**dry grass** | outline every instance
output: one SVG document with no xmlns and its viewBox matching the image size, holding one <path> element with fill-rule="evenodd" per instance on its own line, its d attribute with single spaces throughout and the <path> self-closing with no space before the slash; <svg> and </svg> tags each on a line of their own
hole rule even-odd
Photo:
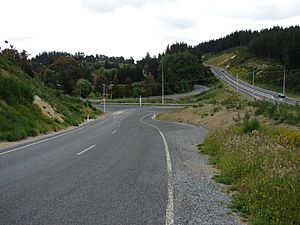
<svg viewBox="0 0 300 225">
<path fill-rule="evenodd" d="M 218 55 L 215 57 L 211 58 L 206 61 L 206 64 L 217 66 L 222 66 L 226 64 L 228 64 L 228 62 L 236 57 L 236 54 L 234 53 L 225 53 Z"/>
<path fill-rule="evenodd" d="M 218 129 L 227 128 L 235 124 L 234 118 L 241 117 L 245 114 L 241 111 L 233 111 L 227 110 L 223 107 L 214 105 L 207 104 L 202 107 L 197 108 L 191 107 L 186 108 L 182 109 L 177 109 L 167 112 L 159 114 L 157 118 L 161 120 L 166 120 L 176 122 L 182 122 L 191 124 L 201 126 L 209 130 L 214 130 Z"/>
<path fill-rule="evenodd" d="M 56 112 L 56 110 L 47 102 L 42 99 L 36 95 L 34 97 L 33 104 L 37 105 L 41 110 L 43 114 L 44 115 L 49 118 L 54 120 L 58 120 L 60 122 L 64 122 L 64 116 Z"/>
</svg>

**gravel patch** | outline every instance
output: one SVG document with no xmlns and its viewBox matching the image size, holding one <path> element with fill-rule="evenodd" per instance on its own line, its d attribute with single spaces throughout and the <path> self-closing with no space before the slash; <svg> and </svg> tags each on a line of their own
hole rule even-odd
<svg viewBox="0 0 300 225">
<path fill-rule="evenodd" d="M 171 152 L 171 157 L 173 169 L 174 200 L 175 224 L 182 225 L 190 225 L 199 224 L 203 225 L 207 224 L 212 225 L 232 225 L 243 224 L 237 214 L 231 213 L 228 207 L 231 201 L 230 197 L 221 190 L 224 189 L 224 185 L 215 182 L 212 178 L 213 174 L 213 170 L 208 161 L 208 156 L 198 153 L 197 146 L 199 142 L 203 141 L 207 133 L 203 128 L 190 125 L 175 124 L 167 129 L 167 128 L 160 123 L 160 127 L 165 135 Z"/>
</svg>

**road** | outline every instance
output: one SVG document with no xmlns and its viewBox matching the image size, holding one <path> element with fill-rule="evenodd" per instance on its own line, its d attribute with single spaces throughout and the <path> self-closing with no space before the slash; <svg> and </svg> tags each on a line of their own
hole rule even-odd
<svg viewBox="0 0 300 225">
<path fill-rule="evenodd" d="M 185 97 L 187 97 L 199 94 L 208 90 L 209 88 L 205 86 L 201 85 L 194 85 L 194 90 L 190 92 L 186 93 L 176 94 L 169 95 L 165 95 L 165 98 L 174 99 L 179 99 Z M 159 97 L 161 97 L 160 95 Z"/>
<path fill-rule="evenodd" d="M 279 93 L 275 92 L 255 86 L 252 85 L 244 81 L 240 80 L 236 81 L 238 79 L 229 73 L 224 69 L 214 66 L 210 66 L 212 71 L 217 77 L 221 79 L 227 83 L 232 87 L 236 89 L 240 92 L 244 93 L 258 100 L 264 100 L 274 102 L 284 102 L 288 104 L 293 105 L 300 104 L 300 100 L 288 97 L 282 98 L 279 97 Z"/>
<path fill-rule="evenodd" d="M 185 93 L 176 94 L 168 95 L 164 95 L 165 99 L 172 99 L 174 100 L 199 94 L 209 90 L 209 88 L 205 86 L 201 85 L 194 85 L 194 87 L 193 91 Z M 105 104 L 110 105 L 140 105 L 139 98 L 131 98 L 127 99 L 121 99 L 120 98 L 121 102 L 117 102 L 119 101 L 115 99 L 111 102 L 108 98 Z M 159 105 L 162 103 L 154 103 L 146 102 L 143 100 L 148 99 L 154 99 L 161 98 L 161 96 L 153 96 L 149 97 L 146 97 L 141 99 L 141 104 L 144 106 Z M 171 106 L 178 107 L 182 106 L 182 107 L 195 105 L 196 104 L 187 103 L 183 104 L 177 103 L 164 103 L 165 106 Z M 89 101 L 95 104 L 103 104 L 103 103 L 102 99 L 89 99 Z M 127 100 L 129 102 L 123 102 Z M 132 100 L 136 100 L 133 103 Z"/>
<path fill-rule="evenodd" d="M 198 156 L 197 152 L 190 149 L 204 138 L 206 131 L 200 127 L 155 121 L 151 119 L 153 112 L 164 111 L 168 108 L 148 107 L 141 108 L 119 107 L 109 107 L 107 116 L 66 132 L 28 141 L 12 146 L 0 149 L 0 225 L 29 224 L 61 225 L 68 224 L 76 225 L 95 224 L 153 224 L 157 225 L 186 224 L 190 221 L 199 221 L 188 224 L 236 224 L 236 220 L 232 215 L 228 215 L 226 207 L 219 203 L 229 201 L 227 197 L 221 192 L 221 188 L 211 180 L 211 175 L 206 173 L 206 158 L 202 159 L 200 164 L 195 162 Z M 192 170 L 187 172 L 189 165 Z"/>
</svg>

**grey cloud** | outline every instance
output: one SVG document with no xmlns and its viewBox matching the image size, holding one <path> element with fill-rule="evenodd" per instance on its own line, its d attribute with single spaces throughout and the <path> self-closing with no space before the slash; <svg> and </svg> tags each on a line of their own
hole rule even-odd
<svg viewBox="0 0 300 225">
<path fill-rule="evenodd" d="M 223 15 L 227 17 L 240 18 L 248 19 L 253 20 L 277 20 L 290 18 L 300 16 L 300 4 L 298 0 L 267 0 L 263 1 L 253 0 L 253 2 L 245 3 L 241 2 L 237 2 L 233 1 L 229 1 L 229 5 L 225 6 L 225 9 L 217 6 L 211 9 L 215 14 Z M 212 0 L 211 4 L 216 1 L 218 0 Z"/>
<path fill-rule="evenodd" d="M 119 8 L 129 7 L 138 8 L 142 7 L 148 4 L 152 4 L 161 3 L 164 1 L 170 2 L 171 3 L 177 1 L 175 0 L 126 0 L 82 0 L 82 5 L 89 10 L 93 12 L 100 13 L 108 13 L 113 11 Z"/>
<path fill-rule="evenodd" d="M 184 29 L 188 29 L 196 27 L 196 25 L 197 25 L 195 21 L 189 18 L 182 18 L 176 17 L 173 17 L 169 18 L 162 18 L 160 19 L 168 25 L 174 28 L 182 30 Z"/>
</svg>

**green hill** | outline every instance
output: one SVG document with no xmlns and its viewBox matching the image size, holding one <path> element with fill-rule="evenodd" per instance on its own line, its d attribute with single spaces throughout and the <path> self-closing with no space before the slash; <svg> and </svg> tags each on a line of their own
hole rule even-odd
<svg viewBox="0 0 300 225">
<path fill-rule="evenodd" d="M 206 64 L 217 66 L 224 68 L 234 75 L 238 75 L 240 79 L 244 80 L 252 84 L 253 74 L 254 72 L 255 81 L 255 85 L 272 90 L 278 92 L 282 92 L 283 74 L 283 68 L 278 61 L 268 58 L 264 58 L 255 56 L 249 52 L 248 47 L 235 47 L 216 54 L 211 53 L 204 55 L 204 60 Z M 294 97 L 299 98 L 300 92 L 300 69 L 292 69 L 286 68 L 286 91 L 287 95 Z"/>
<path fill-rule="evenodd" d="M 92 118 L 94 118 L 101 113 L 91 106 L 90 103 L 82 101 L 78 98 L 66 96 L 57 90 L 53 90 L 45 86 L 41 83 L 27 74 L 12 60 L 4 54 L 0 54 L 0 141 L 14 141 L 23 139 L 29 136 L 34 136 L 46 133 L 50 131 L 55 131 L 70 126 L 76 126 L 83 122 L 88 115 Z"/>
</svg>

